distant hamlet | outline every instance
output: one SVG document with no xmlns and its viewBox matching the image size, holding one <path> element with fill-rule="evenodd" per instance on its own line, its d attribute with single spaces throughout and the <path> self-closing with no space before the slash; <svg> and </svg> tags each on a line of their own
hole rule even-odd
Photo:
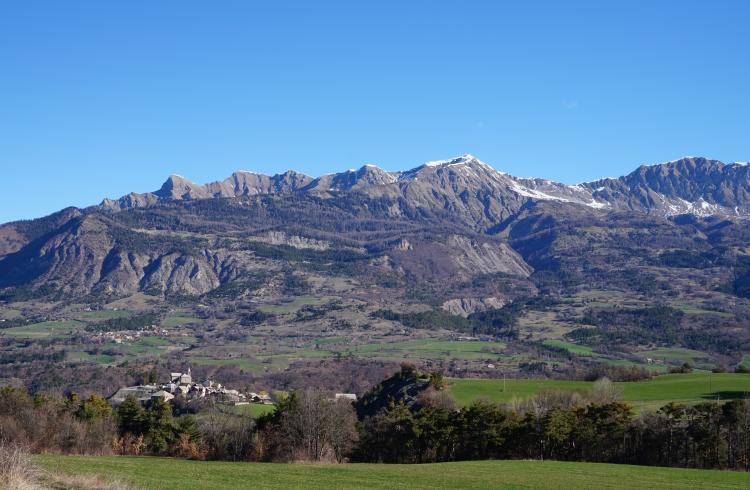
<svg viewBox="0 0 750 490">
<path fill-rule="evenodd" d="M 162 384 L 155 383 L 121 388 L 108 399 L 114 405 L 122 404 L 128 397 L 134 397 L 142 404 L 146 404 L 156 399 L 166 402 L 173 400 L 177 396 L 182 396 L 188 401 L 197 400 L 208 397 L 219 403 L 236 406 L 251 403 L 273 404 L 271 398 L 267 393 L 241 393 L 234 389 L 229 389 L 208 379 L 201 382 L 193 382 L 191 371 L 189 367 L 187 373 L 170 373 L 169 382 Z"/>
</svg>

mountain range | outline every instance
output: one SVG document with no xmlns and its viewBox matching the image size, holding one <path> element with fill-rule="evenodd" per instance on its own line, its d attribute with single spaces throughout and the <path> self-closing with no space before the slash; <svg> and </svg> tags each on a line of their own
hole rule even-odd
<svg viewBox="0 0 750 490">
<path fill-rule="evenodd" d="M 487 210 L 487 219 L 492 220 L 530 200 L 550 200 L 585 205 L 596 209 L 617 210 L 630 210 L 669 216 L 680 214 L 747 216 L 750 197 L 750 167 L 745 163 L 724 164 L 719 161 L 696 157 L 687 157 L 658 165 L 642 166 L 624 177 L 603 179 L 576 185 L 565 185 L 544 179 L 515 177 L 498 171 L 469 154 L 446 160 L 429 162 L 407 171 L 388 172 L 373 165 L 366 165 L 361 168 L 314 178 L 291 170 L 271 176 L 240 170 L 223 181 L 198 185 L 179 175 L 171 175 L 158 191 L 140 194 L 133 193 L 115 200 L 105 199 L 100 206 L 114 211 L 149 206 L 164 200 L 184 200 L 214 198 L 228 198 L 270 194 L 301 193 L 329 196 L 336 193 L 359 191 L 370 197 L 401 197 L 431 208 L 442 204 L 443 208 L 456 198 L 465 201 L 473 199 L 508 202 L 498 216 L 497 210 Z M 441 204 L 422 197 L 435 193 L 440 196 Z"/>
<path fill-rule="evenodd" d="M 171 175 L 157 192 L 134 193 L 84 209 L 68 208 L 41 219 L 8 223 L 0 227 L 0 287 L 9 295 L 123 295 L 139 293 L 204 295 L 262 270 L 277 270 L 317 261 L 320 267 L 348 268 L 346 274 L 363 274 L 365 269 L 413 283 L 470 278 L 480 273 L 502 273 L 524 278 L 545 269 L 583 271 L 601 254 L 607 256 L 611 268 L 623 257 L 623 249 L 645 261 L 668 250 L 686 250 L 732 261 L 743 252 L 750 213 L 750 167 L 743 163 L 727 163 L 691 156 L 658 165 L 642 166 L 626 176 L 570 185 L 537 178 L 519 178 L 499 171 L 469 154 L 446 160 L 429 162 L 404 172 L 388 172 L 372 165 L 315 178 L 292 171 L 270 176 L 242 170 L 222 181 L 199 185 L 177 175 Z M 292 251 L 305 251 L 298 258 Z"/>
</svg>

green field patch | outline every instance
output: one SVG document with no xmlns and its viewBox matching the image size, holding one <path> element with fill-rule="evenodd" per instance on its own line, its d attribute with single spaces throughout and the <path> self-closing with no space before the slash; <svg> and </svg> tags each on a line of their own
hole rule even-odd
<svg viewBox="0 0 750 490">
<path fill-rule="evenodd" d="M 0 319 L 7 319 L 5 320 L 15 319 L 21 316 L 22 314 L 21 310 L 9 308 L 0 308 Z"/>
<path fill-rule="evenodd" d="M 687 315 L 713 315 L 725 318 L 731 318 L 735 316 L 731 313 L 719 311 L 703 309 L 695 306 L 689 305 L 675 305 L 674 307 L 682 312 Z"/>
<path fill-rule="evenodd" d="M 432 340 L 406 340 L 397 342 L 370 344 L 354 347 L 347 351 L 362 357 L 371 357 L 391 360 L 407 358 L 433 359 L 440 358 L 450 358 L 468 360 L 480 360 L 497 357 L 501 351 L 506 348 L 506 344 L 499 342 L 465 341 Z"/>
<path fill-rule="evenodd" d="M 689 404 L 712 400 L 723 400 L 743 398 L 750 398 L 750 375 L 729 373 L 694 372 L 690 374 L 670 374 L 659 376 L 650 380 L 624 383 L 617 383 L 623 390 L 623 399 L 643 407 L 656 408 L 660 407 L 671 401 Z"/>
<path fill-rule="evenodd" d="M 107 456 L 103 457 L 40 455 L 33 458 L 48 472 L 75 475 L 98 475 L 123 481 L 147 489 L 179 490 L 255 488 L 272 489 L 304 488 L 309 490 L 326 489 L 430 489 L 475 490 L 506 488 L 553 489 L 570 488 L 649 488 L 653 489 L 750 488 L 750 473 L 726 471 L 547 461 L 486 461 L 409 465 L 387 464 L 291 464 L 193 461 L 157 457 Z"/>
<path fill-rule="evenodd" d="M 75 320 L 66 320 L 64 321 L 49 321 L 26 325 L 0 330 L 0 332 L 8 336 L 14 337 L 37 338 L 41 338 L 56 337 L 68 335 L 74 330 L 83 326 L 83 323 Z"/>
<path fill-rule="evenodd" d="M 544 340 L 543 344 L 549 346 L 555 347 L 562 348 L 566 350 L 571 353 L 582 356 L 587 356 L 589 357 L 597 355 L 591 347 L 586 346 L 560 340 L 555 339 Z"/>
<path fill-rule="evenodd" d="M 164 352 L 166 349 L 174 344 L 168 339 L 155 336 L 146 336 L 128 344 L 108 344 L 121 353 L 130 355 L 147 354 L 155 354 Z"/>
<path fill-rule="evenodd" d="M 254 373 L 259 374 L 264 371 L 264 364 L 258 361 L 245 358 L 231 358 L 225 359 L 202 356 L 190 356 L 188 358 L 190 363 L 197 365 L 229 366 L 237 366 L 244 370 Z"/>
<path fill-rule="evenodd" d="M 115 362 L 117 357 L 112 355 L 106 354 L 96 354 L 92 355 L 85 352 L 73 351 L 68 351 L 66 355 L 66 360 L 71 361 L 86 362 L 90 362 L 100 364 L 111 364 Z"/>
<path fill-rule="evenodd" d="M 705 361 L 710 360 L 710 356 L 704 352 L 690 349 L 678 348 L 664 348 L 662 349 L 658 349 L 635 352 L 635 354 L 644 358 L 661 359 L 671 361 L 691 362 L 696 361 Z"/>
<path fill-rule="evenodd" d="M 275 405 L 262 404 L 258 403 L 249 403 L 251 404 L 244 405 L 226 406 L 222 408 L 222 411 L 239 415 L 249 415 L 256 418 L 274 411 L 276 407 Z"/>
<path fill-rule="evenodd" d="M 744 374 L 724 373 L 703 373 L 661 375 L 649 380 L 633 382 L 619 382 L 614 384 L 622 390 L 622 399 L 639 409 L 648 408 L 658 408 L 672 401 L 679 403 L 692 404 L 712 400 L 723 400 L 743 398 L 750 398 L 750 375 Z M 500 403 L 506 403 L 515 398 L 527 398 L 546 390 L 583 391 L 590 390 L 594 383 L 583 381 L 521 379 L 509 379 L 504 382 L 502 379 L 451 379 L 449 382 L 450 392 L 460 405 L 467 405 L 477 399 L 484 398 Z"/>
<path fill-rule="evenodd" d="M 308 359 L 319 359 L 332 357 L 333 352 L 321 349 L 300 349 L 293 352 L 267 355 L 257 355 L 256 357 L 260 360 L 267 360 L 275 364 L 280 364 L 286 366 L 294 361 Z"/>
<path fill-rule="evenodd" d="M 469 405 L 474 401 L 483 398 L 496 403 L 506 403 L 516 398 L 525 399 L 547 390 L 578 391 L 590 390 L 592 382 L 580 381 L 571 381 L 536 379 L 449 379 L 449 386 L 450 393 L 459 405 Z"/>
<path fill-rule="evenodd" d="M 97 310 L 95 311 L 86 311 L 80 312 L 75 314 L 76 318 L 82 320 L 106 320 L 116 318 L 124 318 L 129 317 L 134 315 L 133 311 L 125 310 Z"/>
<path fill-rule="evenodd" d="M 750 369 L 750 354 L 747 354 L 746 356 L 745 354 L 742 360 L 739 364 L 739 365 L 748 369 Z"/>
<path fill-rule="evenodd" d="M 314 343 L 317 345 L 323 345 L 336 344 L 346 342 L 350 339 L 347 337 L 342 337 L 338 336 L 336 337 L 324 337 L 316 339 Z"/>
<path fill-rule="evenodd" d="M 629 360 L 630 359 L 616 359 L 608 358 L 601 356 L 597 358 L 598 360 L 607 364 L 613 365 L 626 366 L 630 366 L 645 367 L 650 371 L 655 374 L 662 374 L 667 372 L 669 368 L 665 365 L 661 364 L 648 364 L 645 362 Z"/>
<path fill-rule="evenodd" d="M 172 327 L 178 327 L 183 325 L 200 323 L 202 320 L 198 318 L 185 314 L 177 314 L 168 317 L 161 322 L 161 326 L 169 328 Z"/>
<path fill-rule="evenodd" d="M 292 301 L 273 304 L 260 305 L 257 310 L 267 313 L 278 315 L 293 313 L 305 306 L 315 306 L 327 303 L 331 301 L 339 299 L 338 297 L 329 297 L 297 296 Z"/>
</svg>

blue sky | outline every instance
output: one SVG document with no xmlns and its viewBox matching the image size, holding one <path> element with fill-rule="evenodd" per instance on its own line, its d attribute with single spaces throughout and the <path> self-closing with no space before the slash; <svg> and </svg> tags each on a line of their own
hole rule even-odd
<svg viewBox="0 0 750 490">
<path fill-rule="evenodd" d="M 171 172 L 201 183 L 221 179 L 238 168 L 273 173 L 292 168 L 315 176 L 372 162 L 390 170 L 407 169 L 426 161 L 470 152 L 499 169 L 521 176 L 542 176 L 569 183 L 627 173 L 640 164 L 670 160 L 685 155 L 703 155 L 727 161 L 750 160 L 750 1 L 545 2 L 403 1 L 366 2 L 198 2 L 182 1 L 74 2 L 8 1 L 0 3 L 0 222 L 40 216 L 69 205 L 85 206 L 130 192 L 156 190 Z"/>
</svg>

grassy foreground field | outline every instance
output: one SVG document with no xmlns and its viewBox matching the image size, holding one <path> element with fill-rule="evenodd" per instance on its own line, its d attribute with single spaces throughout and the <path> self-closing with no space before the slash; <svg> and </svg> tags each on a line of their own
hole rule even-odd
<svg viewBox="0 0 750 490">
<path fill-rule="evenodd" d="M 623 399 L 638 408 L 658 408 L 672 401 L 679 403 L 696 403 L 715 399 L 725 400 L 750 397 L 750 375 L 729 373 L 692 373 L 664 375 L 645 381 L 615 383 L 622 389 Z M 449 379 L 451 393 L 459 404 L 464 405 L 470 404 L 474 400 L 483 397 L 496 402 L 508 402 L 515 398 L 526 398 L 545 390 L 589 390 L 593 383 L 582 381 L 519 379 L 506 380 L 503 392 L 503 380 L 471 379 Z"/>
<path fill-rule="evenodd" d="M 420 465 L 382 465 L 360 464 L 328 465 L 210 462 L 178 460 L 168 458 L 136 457 L 38 456 L 37 461 L 48 471 L 79 475 L 100 475 L 130 483 L 146 489 L 183 490 L 212 488 L 212 490 L 245 488 L 278 489 L 294 488 L 317 489 L 380 489 L 384 488 L 423 489 L 443 488 L 460 489 L 532 488 L 658 488 L 662 489 L 703 488 L 750 488 L 750 477 L 748 473 L 585 463 L 522 461 L 485 461 Z"/>
</svg>

